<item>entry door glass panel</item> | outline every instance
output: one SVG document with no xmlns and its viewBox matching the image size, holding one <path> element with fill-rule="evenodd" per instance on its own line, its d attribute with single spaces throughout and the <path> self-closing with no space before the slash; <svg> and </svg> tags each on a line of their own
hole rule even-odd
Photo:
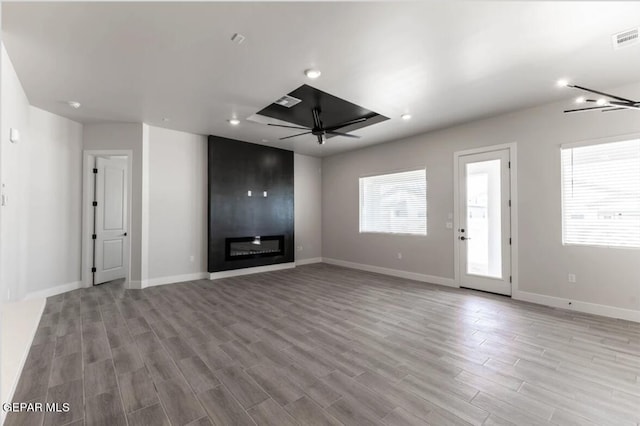
<svg viewBox="0 0 640 426">
<path fill-rule="evenodd" d="M 461 287 L 469 288 L 507 295 L 511 295 L 511 251 L 510 240 L 511 234 L 510 189 L 510 149 L 500 149 L 458 156 L 458 184 L 456 197 L 459 201 L 456 247 L 459 261 L 459 282 Z"/>
<path fill-rule="evenodd" d="M 501 186 L 501 159 L 466 164 L 466 178 L 467 200 L 466 212 L 467 222 L 467 257 L 466 273 L 502 279 Z"/>
</svg>

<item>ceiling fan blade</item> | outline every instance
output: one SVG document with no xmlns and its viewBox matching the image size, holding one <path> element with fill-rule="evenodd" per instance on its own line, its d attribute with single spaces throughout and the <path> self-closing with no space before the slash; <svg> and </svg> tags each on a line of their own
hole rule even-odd
<svg viewBox="0 0 640 426">
<path fill-rule="evenodd" d="M 346 133 L 331 131 L 326 130 L 326 133 L 332 135 L 348 137 L 353 138 L 360 138 L 360 136 L 358 136 Z"/>
<path fill-rule="evenodd" d="M 598 91 L 581 86 L 575 85 L 568 85 L 568 87 L 574 88 L 588 92 L 608 97 L 612 99 L 616 99 L 623 102 L 634 104 L 635 102 L 631 100 L 613 95 L 603 92 Z"/>
<path fill-rule="evenodd" d="M 615 107 L 617 108 L 602 109 L 601 112 L 609 112 L 611 111 L 624 110 L 628 108 L 619 107 Z"/>
<path fill-rule="evenodd" d="M 354 124 L 362 122 L 368 120 L 368 117 L 364 117 L 352 120 L 339 124 L 335 125 L 325 128 L 326 131 L 331 131 L 335 130 Z"/>
<path fill-rule="evenodd" d="M 591 111 L 595 109 L 599 109 L 610 108 L 610 106 L 606 105 L 602 106 L 592 107 L 587 108 L 569 109 L 565 109 L 564 112 L 576 112 Z"/>
<path fill-rule="evenodd" d="M 310 131 L 302 133 L 293 135 L 280 138 L 279 140 L 283 140 L 292 138 L 303 135 L 309 134 L 312 132 Z"/>
<path fill-rule="evenodd" d="M 311 130 L 310 128 L 304 127 L 295 126 L 283 125 L 268 123 L 269 126 L 280 127 L 284 128 L 288 128 L 304 130 Z"/>
<path fill-rule="evenodd" d="M 640 105 L 638 105 L 638 103 L 633 102 L 629 103 L 613 101 L 608 102 L 610 105 L 624 109 L 633 109 L 640 110 Z"/>
</svg>

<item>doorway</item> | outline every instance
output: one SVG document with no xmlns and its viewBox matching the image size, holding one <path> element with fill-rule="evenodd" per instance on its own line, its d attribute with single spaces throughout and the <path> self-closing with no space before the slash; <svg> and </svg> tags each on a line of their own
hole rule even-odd
<svg viewBox="0 0 640 426">
<path fill-rule="evenodd" d="M 130 211 L 131 201 L 131 151 L 84 151 L 83 196 L 83 243 L 82 278 L 85 288 L 124 278 L 126 289 L 130 280 L 130 254 L 131 250 L 129 226 L 131 217 Z"/>
<path fill-rule="evenodd" d="M 489 147 L 478 150 L 456 152 L 455 157 L 456 178 L 455 183 L 455 233 L 456 282 L 458 286 L 510 296 L 513 292 L 514 260 L 514 239 L 513 230 L 515 179 L 515 145 L 511 144 L 507 146 Z"/>
</svg>

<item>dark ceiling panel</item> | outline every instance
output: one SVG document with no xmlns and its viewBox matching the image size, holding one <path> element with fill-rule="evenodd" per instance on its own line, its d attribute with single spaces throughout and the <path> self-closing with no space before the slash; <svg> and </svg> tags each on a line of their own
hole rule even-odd
<svg viewBox="0 0 640 426">
<path fill-rule="evenodd" d="M 287 94 L 302 101 L 290 108 L 273 103 L 257 113 L 258 114 L 309 128 L 313 128 L 313 117 L 312 112 L 313 108 L 318 108 L 324 127 L 329 127 L 361 118 L 368 117 L 366 121 L 343 127 L 338 131 L 347 133 L 362 128 L 387 120 L 389 118 L 375 112 L 305 84 Z M 291 129 L 293 134 L 299 130 Z"/>
</svg>

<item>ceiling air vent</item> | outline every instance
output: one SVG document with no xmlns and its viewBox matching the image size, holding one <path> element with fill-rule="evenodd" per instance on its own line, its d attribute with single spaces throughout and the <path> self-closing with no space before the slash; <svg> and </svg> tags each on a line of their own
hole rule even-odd
<svg viewBox="0 0 640 426">
<path fill-rule="evenodd" d="M 613 35 L 612 38 L 614 49 L 619 49 L 636 44 L 640 41 L 639 34 L 639 28 L 636 28 L 628 30 Z"/>
<path fill-rule="evenodd" d="M 275 104 L 286 107 L 286 108 L 290 108 L 296 105 L 301 102 L 301 100 L 297 98 L 287 95 L 285 95 L 280 98 L 274 102 Z"/>
</svg>

